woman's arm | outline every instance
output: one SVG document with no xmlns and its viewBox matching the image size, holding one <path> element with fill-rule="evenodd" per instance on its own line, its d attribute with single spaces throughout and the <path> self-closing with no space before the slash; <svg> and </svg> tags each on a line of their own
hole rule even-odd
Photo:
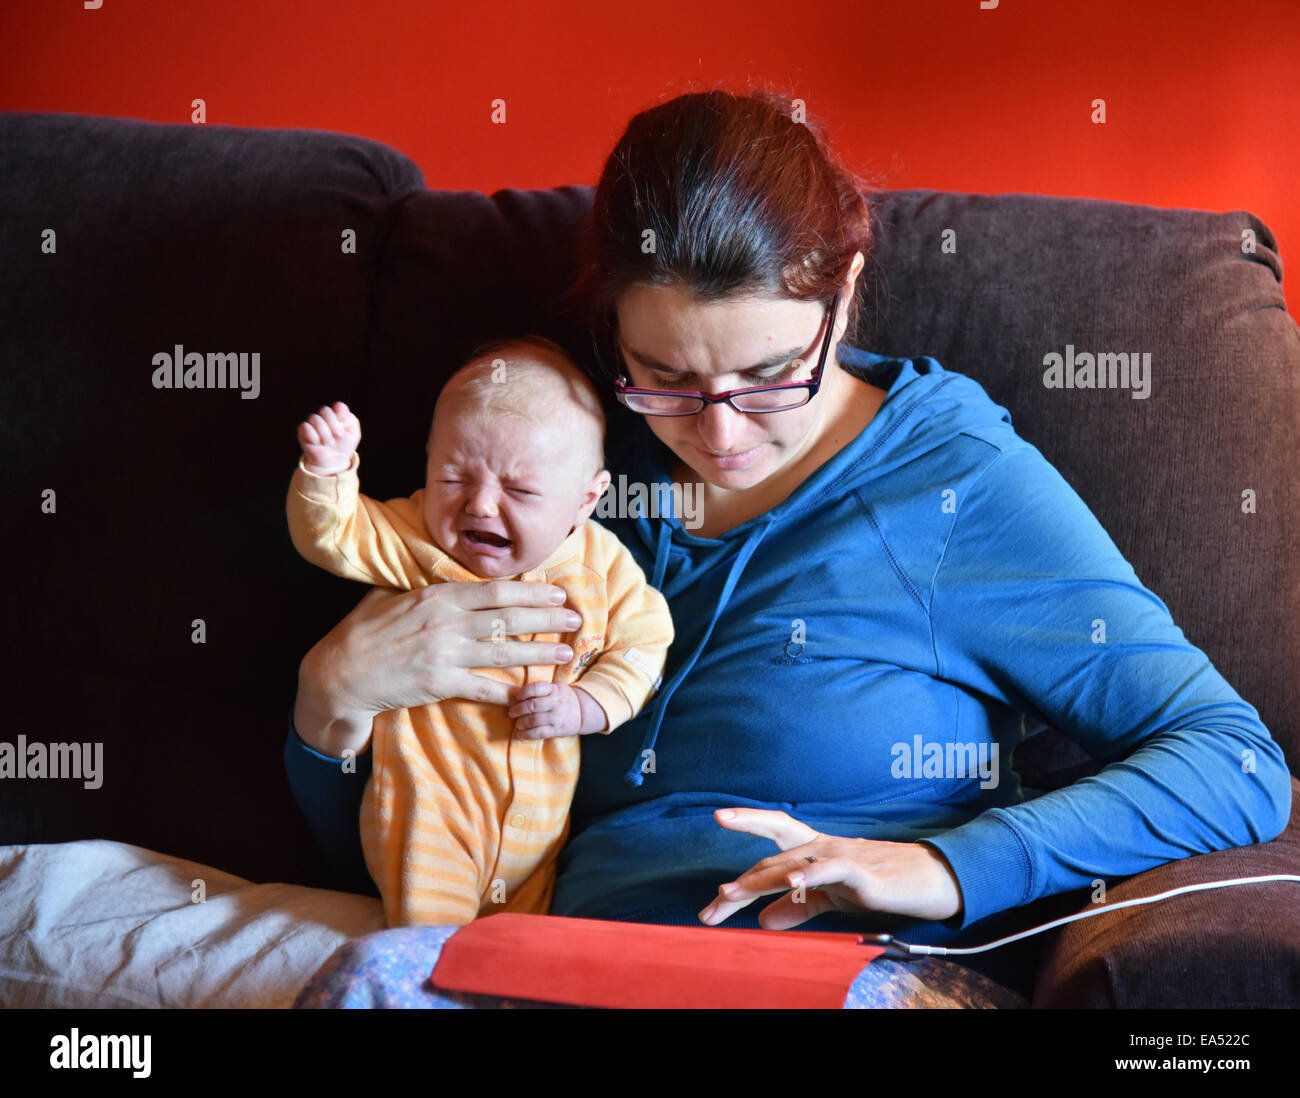
<svg viewBox="0 0 1300 1098">
<path fill-rule="evenodd" d="M 337 890 L 378 896 L 378 891 L 369 875 L 361 846 L 358 820 L 361 800 L 372 769 L 370 752 L 359 755 L 350 766 L 344 766 L 342 760 L 322 754 L 301 740 L 291 721 L 282 755 L 291 791 L 327 864 L 329 886 Z"/>
<path fill-rule="evenodd" d="M 1138 872 L 1195 854 L 1266 841 L 1281 833 L 1290 815 L 1290 777 L 1282 753 L 1252 707 L 1243 700 L 1174 623 L 1164 602 L 1146 589 L 1085 504 L 1034 447 L 1006 450 L 986 467 L 963 496 L 929 597 L 938 676 L 994 697 L 1022 711 L 1033 709 L 1107 766 L 1099 774 L 1023 804 L 992 808 L 965 825 L 927 841 L 947 858 L 960 884 L 964 905 L 962 925 L 1043 896 Z"/>
</svg>

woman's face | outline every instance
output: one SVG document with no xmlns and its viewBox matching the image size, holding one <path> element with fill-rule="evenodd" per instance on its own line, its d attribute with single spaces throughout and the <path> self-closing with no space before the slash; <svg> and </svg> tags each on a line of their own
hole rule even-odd
<svg viewBox="0 0 1300 1098">
<path fill-rule="evenodd" d="M 822 303 L 794 301 L 780 296 L 741 297 L 705 304 L 686 288 L 639 285 L 626 289 L 617 302 L 619 348 L 632 386 L 689 390 L 713 394 L 735 389 L 809 379 L 815 371 L 825 333 L 826 308 Z M 699 415 L 678 417 L 646 416 L 649 427 L 700 479 L 725 490 L 753 488 L 797 460 L 813 446 L 844 396 L 845 377 L 835 364 L 835 346 L 845 326 L 844 293 L 817 395 L 803 407 L 774 413 L 742 414 L 725 404 L 710 404 Z M 782 362 L 754 369 L 778 353 Z"/>
</svg>

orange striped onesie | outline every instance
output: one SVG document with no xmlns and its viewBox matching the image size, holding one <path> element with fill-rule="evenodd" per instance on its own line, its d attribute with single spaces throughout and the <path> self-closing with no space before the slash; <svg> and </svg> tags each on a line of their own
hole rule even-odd
<svg viewBox="0 0 1300 1098">
<path fill-rule="evenodd" d="M 501 911 L 547 913 L 553 894 L 556 858 L 568 835 L 569 811 L 579 769 L 580 747 L 577 735 L 534 740 L 517 740 L 505 707 L 449 698 L 434 705 L 381 713 L 373 724 L 373 769 L 361 803 L 361 837 L 367 866 L 380 891 L 389 925 L 466 924 L 477 916 Z M 577 528 L 548 558 L 516 578 L 562 586 L 584 623 L 569 641 L 575 657 L 567 666 L 480 668 L 474 672 L 514 685 L 541 680 L 580 686 L 606 710 L 609 732 L 636 715 L 657 687 L 673 631 L 668 606 L 615 535 L 590 520 Z M 339 576 L 406 590 L 446 581 L 484 581 L 434 545 L 423 520 L 423 492 L 382 503 L 360 495 L 356 457 L 347 472 L 318 477 L 299 464 L 290 486 L 287 508 L 291 537 L 302 556 Z M 523 641 L 560 642 L 561 634 L 518 636 Z"/>
</svg>

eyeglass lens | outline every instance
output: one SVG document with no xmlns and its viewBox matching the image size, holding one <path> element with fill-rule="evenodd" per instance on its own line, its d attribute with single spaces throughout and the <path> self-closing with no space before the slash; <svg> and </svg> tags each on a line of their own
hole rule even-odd
<svg viewBox="0 0 1300 1098">
<path fill-rule="evenodd" d="M 773 411 L 797 407 L 809 402 L 809 389 L 801 388 L 737 394 L 731 398 L 733 405 L 742 411 Z M 698 411 L 706 404 L 694 397 L 665 394 L 628 394 L 627 399 L 633 410 L 650 414 L 669 414 Z"/>
</svg>

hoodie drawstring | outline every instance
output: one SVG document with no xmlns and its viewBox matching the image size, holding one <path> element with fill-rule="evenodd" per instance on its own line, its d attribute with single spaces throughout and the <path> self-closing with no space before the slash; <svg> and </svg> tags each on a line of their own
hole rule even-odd
<svg viewBox="0 0 1300 1098">
<path fill-rule="evenodd" d="M 670 554 L 671 538 L 672 533 L 671 528 L 667 522 L 660 522 L 653 575 L 650 585 L 658 590 L 662 589 Z"/>
<path fill-rule="evenodd" d="M 658 699 L 654 718 L 633 764 L 623 776 L 625 782 L 639 788 L 644 782 L 642 770 L 647 751 L 653 750 L 668 705 L 673 695 L 700 657 L 745 567 L 768 530 L 776 523 L 771 520 L 753 534 L 740 549 L 724 584 L 707 629 L 692 655 L 664 688 Z M 667 523 L 662 523 L 656 553 L 654 586 L 659 588 L 666 570 L 671 532 Z"/>
</svg>

